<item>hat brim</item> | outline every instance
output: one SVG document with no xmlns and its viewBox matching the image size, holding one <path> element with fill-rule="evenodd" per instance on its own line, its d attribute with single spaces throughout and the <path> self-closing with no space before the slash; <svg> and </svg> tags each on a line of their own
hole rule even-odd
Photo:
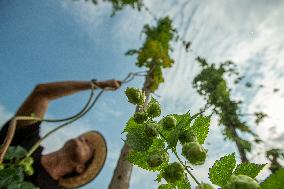
<svg viewBox="0 0 284 189">
<path fill-rule="evenodd" d="M 104 165 L 106 159 L 107 153 L 107 145 L 103 135 L 96 131 L 89 131 L 91 132 L 84 133 L 83 136 L 86 137 L 90 137 L 95 141 L 94 144 L 94 155 L 92 160 L 90 164 L 86 169 L 84 172 L 79 175 L 67 178 L 61 178 L 59 181 L 59 185 L 65 188 L 75 188 L 86 184 L 90 182 L 95 178 L 97 177 Z"/>
</svg>

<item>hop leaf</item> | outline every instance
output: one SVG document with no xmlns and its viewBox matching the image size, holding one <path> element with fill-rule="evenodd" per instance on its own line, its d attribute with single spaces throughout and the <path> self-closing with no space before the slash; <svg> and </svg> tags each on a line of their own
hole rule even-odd
<svg viewBox="0 0 284 189">
<path fill-rule="evenodd" d="M 184 170 L 183 166 L 179 163 L 177 162 L 175 162 L 168 165 L 168 166 L 164 168 L 164 172 L 162 174 L 164 179 L 169 183 L 174 183 L 183 179 L 184 179 Z"/>
<path fill-rule="evenodd" d="M 144 131 L 144 127 L 136 127 L 138 128 L 134 128 L 129 131 L 126 136 L 126 141 L 125 141 L 130 148 L 134 150 L 141 151 L 147 151 L 152 144 L 153 141 L 154 140 L 148 137 L 147 137 Z"/>
<path fill-rule="evenodd" d="M 226 184 L 226 183 L 230 178 L 236 165 L 235 154 L 233 153 L 234 154 L 230 154 L 223 157 L 219 160 L 215 161 L 215 162 L 212 168 L 209 169 L 209 177 L 211 182 L 216 185 L 223 186 Z"/>
<path fill-rule="evenodd" d="M 273 174 L 272 174 L 262 183 L 261 184 L 262 189 L 283 189 L 284 183 L 284 168 L 283 168 L 281 169 L 280 169 L 276 172 Z"/>
<path fill-rule="evenodd" d="M 256 164 L 247 162 L 245 163 L 239 164 L 234 172 L 235 175 L 246 175 L 252 178 L 255 178 L 262 169 L 266 164 Z"/>
<path fill-rule="evenodd" d="M 196 135 L 197 137 L 197 139 L 200 144 L 204 144 L 204 142 L 208 134 L 209 130 L 210 122 L 210 118 L 208 117 L 201 116 L 197 117 L 191 128 L 192 128 L 192 129 Z"/>
<path fill-rule="evenodd" d="M 24 147 L 19 146 L 13 147 L 15 146 L 10 146 L 8 149 L 7 153 L 6 153 L 4 158 L 5 160 L 20 159 L 25 156 L 27 152 L 26 149 L 22 148 Z"/>
<path fill-rule="evenodd" d="M 165 145 L 163 140 L 161 139 L 156 139 L 158 138 L 154 139 L 152 144 L 148 150 L 146 151 L 136 151 L 134 150 L 129 153 L 127 157 L 127 158 L 131 163 L 136 165 L 142 168 L 151 171 L 155 171 L 163 169 L 161 168 L 168 164 L 169 157 L 165 149 Z M 161 165 L 153 167 L 149 166 L 148 161 L 149 157 L 155 154 L 161 156 L 163 161 Z"/>
<path fill-rule="evenodd" d="M 260 186 L 255 180 L 248 176 L 244 175 L 236 175 L 238 176 L 232 175 L 230 178 L 230 179 L 226 185 L 221 188 L 224 189 L 233 189 L 231 188 L 238 189 L 260 189 Z"/>
<path fill-rule="evenodd" d="M 136 112 L 133 117 L 135 122 L 139 124 L 141 124 L 145 122 L 146 120 L 147 122 L 148 117 L 146 113 L 144 112 Z"/>
<path fill-rule="evenodd" d="M 207 152 L 201 145 L 196 142 L 191 142 L 183 145 L 182 150 L 182 154 L 191 164 L 195 165 L 199 165 L 204 164 L 206 158 L 206 154 Z"/>
<path fill-rule="evenodd" d="M 128 87 L 125 91 L 125 93 L 127 97 L 129 102 L 136 105 L 143 105 L 145 101 L 145 96 L 143 92 L 137 88 L 132 87 Z"/>
<path fill-rule="evenodd" d="M 161 112 L 160 103 L 159 105 L 158 101 L 153 98 L 152 98 L 148 105 L 147 110 L 147 114 L 151 117 L 153 118 L 156 117 L 160 116 Z"/>
<path fill-rule="evenodd" d="M 206 183 L 202 183 L 195 188 L 197 189 L 213 189 L 215 188 L 211 185 Z"/>
</svg>

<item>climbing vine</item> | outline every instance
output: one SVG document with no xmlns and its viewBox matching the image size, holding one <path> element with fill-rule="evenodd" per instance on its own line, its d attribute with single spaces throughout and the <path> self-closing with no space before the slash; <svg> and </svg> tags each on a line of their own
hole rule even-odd
<svg viewBox="0 0 284 189">
<path fill-rule="evenodd" d="M 161 120 L 157 118 L 161 115 L 161 108 L 158 101 L 153 98 L 146 106 L 142 106 L 145 101 L 145 96 L 139 89 L 133 88 L 127 88 L 125 92 L 129 102 L 135 105 L 139 106 L 139 110 L 130 118 L 126 124 L 123 132 L 126 133 L 126 142 L 132 149 L 127 158 L 130 162 L 139 167 L 148 171 L 152 171 L 157 173 L 156 181 L 160 184 L 158 189 L 190 189 L 192 185 L 187 177 L 191 177 L 197 185 L 196 189 L 211 189 L 215 188 L 211 184 L 202 182 L 196 177 L 191 168 L 192 165 L 202 165 L 206 162 L 207 150 L 203 146 L 208 134 L 210 125 L 210 118 L 199 114 L 191 115 L 187 112 L 183 114 L 173 114 L 164 116 Z M 211 183 L 224 189 L 261 189 L 280 189 L 284 181 L 278 180 L 283 174 L 284 170 L 280 169 L 272 176 L 262 183 L 258 183 L 255 178 L 266 164 L 257 164 L 246 162 L 237 165 L 235 154 L 228 154 L 216 161 L 213 166 L 209 170 L 209 176 Z M 178 152 L 177 147 L 179 144 L 183 147 L 181 153 Z M 175 157 L 177 161 L 170 162 L 170 156 Z"/>
<path fill-rule="evenodd" d="M 251 151 L 251 142 L 239 136 L 238 131 L 243 133 L 247 133 L 255 137 L 257 137 L 255 133 L 249 128 L 245 122 L 241 120 L 239 115 L 241 114 L 239 106 L 239 102 L 232 100 L 231 93 L 224 78 L 226 74 L 234 74 L 239 75 L 235 68 L 235 64 L 233 62 L 229 61 L 220 64 L 220 66 L 216 66 L 215 64 L 208 64 L 206 60 L 200 57 L 197 57 L 197 62 L 201 65 L 202 69 L 200 73 L 194 78 L 193 83 L 193 87 L 196 88 L 197 92 L 205 98 L 206 102 L 205 109 L 212 108 L 213 113 L 219 116 L 219 123 L 224 126 L 223 133 L 225 137 L 235 142 L 239 151 L 241 158 L 243 162 L 248 161 L 246 153 Z M 258 123 L 259 121 L 264 117 L 262 117 L 258 119 Z"/>
</svg>

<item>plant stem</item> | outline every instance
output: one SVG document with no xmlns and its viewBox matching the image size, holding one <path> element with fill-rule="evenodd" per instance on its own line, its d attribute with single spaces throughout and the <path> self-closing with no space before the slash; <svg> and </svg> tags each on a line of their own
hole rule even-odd
<svg viewBox="0 0 284 189">
<path fill-rule="evenodd" d="M 200 183 L 197 179 L 191 172 L 188 168 L 181 160 L 176 151 L 172 149 L 172 151 L 175 155 L 179 161 L 181 163 L 188 173 L 199 186 L 200 184 Z"/>
<path fill-rule="evenodd" d="M 196 178 L 191 172 L 188 168 L 182 161 L 178 155 L 175 149 L 171 148 L 172 151 L 175 155 L 181 164 L 185 169 L 188 173 L 199 186 L 200 183 Z M 162 138 L 166 141 L 167 141 L 164 135 L 157 129 L 158 132 Z"/>
</svg>

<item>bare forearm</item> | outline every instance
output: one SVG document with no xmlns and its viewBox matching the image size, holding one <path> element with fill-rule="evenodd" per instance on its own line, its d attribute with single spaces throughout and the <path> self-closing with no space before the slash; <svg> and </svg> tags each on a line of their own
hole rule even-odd
<svg viewBox="0 0 284 189">
<path fill-rule="evenodd" d="M 81 91 L 90 89 L 92 88 L 92 84 L 91 81 L 65 81 L 63 82 L 59 82 L 49 83 L 39 84 L 35 89 L 35 93 L 36 93 L 41 96 L 41 97 L 46 98 L 49 100 L 53 100 L 58 98 L 76 93 Z"/>
</svg>

